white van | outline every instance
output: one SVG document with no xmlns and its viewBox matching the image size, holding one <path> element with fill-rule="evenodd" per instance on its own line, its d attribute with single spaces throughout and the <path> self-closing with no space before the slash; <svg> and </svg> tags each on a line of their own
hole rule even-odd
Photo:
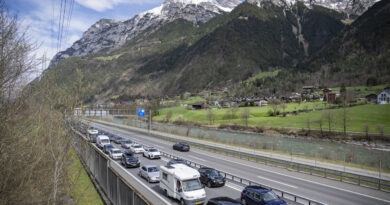
<svg viewBox="0 0 390 205">
<path fill-rule="evenodd" d="M 165 193 L 169 197 L 171 197 L 179 200 L 181 205 L 196 205 L 205 203 L 206 195 L 204 188 L 199 179 L 200 174 L 197 170 L 187 166 L 183 164 L 172 164 L 174 165 L 160 166 L 160 187 Z"/>
<path fill-rule="evenodd" d="M 108 136 L 104 135 L 98 135 L 96 139 L 96 145 L 101 149 L 103 149 L 104 145 L 110 144 L 110 141 Z"/>
</svg>

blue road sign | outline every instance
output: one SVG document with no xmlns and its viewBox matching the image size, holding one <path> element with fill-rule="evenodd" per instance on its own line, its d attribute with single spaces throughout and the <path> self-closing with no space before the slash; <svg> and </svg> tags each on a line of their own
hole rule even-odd
<svg viewBox="0 0 390 205">
<path fill-rule="evenodd" d="M 138 117 L 145 117 L 145 109 L 138 109 Z"/>
</svg>

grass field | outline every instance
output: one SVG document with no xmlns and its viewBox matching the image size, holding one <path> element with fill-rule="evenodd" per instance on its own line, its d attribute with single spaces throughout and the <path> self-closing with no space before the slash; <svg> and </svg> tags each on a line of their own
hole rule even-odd
<svg viewBox="0 0 390 205">
<path fill-rule="evenodd" d="M 249 121 L 249 125 L 255 126 L 278 127 L 307 128 L 308 122 L 310 120 L 310 129 L 319 129 L 319 123 L 317 121 L 329 112 L 332 117 L 331 124 L 331 130 L 342 130 L 342 109 L 337 109 L 313 111 L 315 109 L 324 108 L 326 105 L 321 102 L 310 102 L 301 104 L 293 103 L 287 104 L 285 111 L 290 112 L 296 110 L 311 110 L 311 112 L 299 113 L 298 115 L 294 115 L 283 117 L 271 117 L 268 113 L 271 108 L 269 106 L 261 107 L 249 107 L 250 114 Z M 390 135 L 390 105 L 359 105 L 347 109 L 347 131 L 359 132 L 363 132 L 366 123 L 369 127 L 369 132 L 378 133 L 377 126 L 382 125 L 385 133 Z M 184 107 L 172 107 L 170 108 L 165 108 L 160 110 L 160 115 L 154 117 L 155 120 L 164 120 L 167 112 L 172 111 L 173 114 L 170 120 L 173 121 L 177 120 L 180 116 L 186 121 L 190 121 L 204 123 L 209 123 L 206 110 L 189 110 Z M 238 108 L 236 114 L 233 119 L 227 119 L 227 114 L 231 109 L 212 110 L 215 116 L 215 123 L 220 124 L 244 124 L 240 118 L 240 113 L 246 108 Z M 324 130 L 328 130 L 328 121 L 323 118 L 323 126 Z"/>
<path fill-rule="evenodd" d="M 88 175 L 84 169 L 81 163 L 74 150 L 71 151 L 72 164 L 70 170 L 69 170 L 71 181 L 70 183 L 71 185 L 68 192 L 71 197 L 75 200 L 75 204 L 90 205 L 103 205 L 103 203 L 100 197 L 90 179 Z"/>
</svg>

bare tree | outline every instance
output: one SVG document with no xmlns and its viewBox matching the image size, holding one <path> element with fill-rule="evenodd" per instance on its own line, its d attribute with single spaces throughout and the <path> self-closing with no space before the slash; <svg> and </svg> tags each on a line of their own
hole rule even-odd
<svg viewBox="0 0 390 205">
<path fill-rule="evenodd" d="M 243 124 L 247 127 L 249 122 L 250 112 L 250 110 L 248 108 L 244 108 L 241 113 L 241 119 L 243 122 Z"/>
<path fill-rule="evenodd" d="M 364 133 L 365 131 L 366 138 L 368 138 L 369 128 L 369 124 L 365 123 L 363 129 Z"/>
<path fill-rule="evenodd" d="M 277 99 L 270 99 L 268 103 L 271 107 L 273 115 L 276 116 L 278 113 L 280 108 L 280 104 L 281 104 L 279 100 Z"/>
<path fill-rule="evenodd" d="M 328 109 L 328 110 L 325 111 L 323 115 L 325 120 L 327 121 L 328 127 L 328 131 L 331 132 L 332 130 L 333 118 L 334 120 L 333 113 L 331 112 L 332 111 Z"/>
<path fill-rule="evenodd" d="M 380 132 L 380 134 L 383 138 L 384 134 L 384 125 L 383 124 L 378 124 L 376 127 L 379 134 Z"/>
<path fill-rule="evenodd" d="M 280 105 L 280 109 L 281 108 L 283 112 L 283 116 L 285 116 L 285 111 L 287 107 L 286 103 L 281 103 Z"/>
<path fill-rule="evenodd" d="M 169 122 L 173 115 L 173 113 L 170 109 L 166 114 L 165 119 L 166 122 Z"/>
<path fill-rule="evenodd" d="M 206 113 L 206 118 L 208 119 L 210 124 L 213 124 L 215 120 L 215 115 L 212 109 L 208 109 Z"/>
</svg>

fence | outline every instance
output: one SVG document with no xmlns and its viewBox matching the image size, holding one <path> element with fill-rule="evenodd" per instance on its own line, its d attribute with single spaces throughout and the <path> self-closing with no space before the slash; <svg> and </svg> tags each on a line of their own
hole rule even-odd
<svg viewBox="0 0 390 205">
<path fill-rule="evenodd" d="M 281 167 L 312 175 L 315 175 L 330 179 L 337 180 L 344 182 L 353 183 L 361 186 L 365 186 L 370 188 L 374 188 L 385 191 L 390 191 L 390 181 L 379 178 L 361 175 L 354 173 L 346 172 L 327 168 L 309 165 L 290 161 L 263 156 L 257 154 L 253 154 L 246 152 L 235 150 L 223 147 L 219 147 L 202 143 L 198 143 L 191 140 L 185 140 L 172 137 L 168 135 L 161 134 L 153 132 L 151 136 L 159 138 L 164 140 L 173 142 L 184 141 L 200 149 L 222 154 L 259 163 L 263 163 L 268 165 Z M 125 129 L 145 134 L 149 131 L 146 130 L 132 129 L 130 127 L 126 127 Z M 116 126 L 123 129 L 124 127 Z M 111 126 L 113 124 L 108 124 Z"/>
<path fill-rule="evenodd" d="M 163 202 L 159 196 L 151 194 L 147 187 L 140 182 L 137 181 L 135 177 L 130 175 L 123 167 L 117 163 L 112 161 L 103 154 L 101 150 L 100 150 L 90 143 L 87 140 L 82 134 L 75 130 L 76 135 L 73 139 L 73 144 L 80 159 L 88 170 L 91 176 L 97 181 L 98 185 L 104 193 L 107 198 L 108 198 L 109 202 L 115 205 L 140 205 L 163 204 L 167 202 Z M 147 198 L 145 196 L 147 192 L 149 194 Z"/>
</svg>

